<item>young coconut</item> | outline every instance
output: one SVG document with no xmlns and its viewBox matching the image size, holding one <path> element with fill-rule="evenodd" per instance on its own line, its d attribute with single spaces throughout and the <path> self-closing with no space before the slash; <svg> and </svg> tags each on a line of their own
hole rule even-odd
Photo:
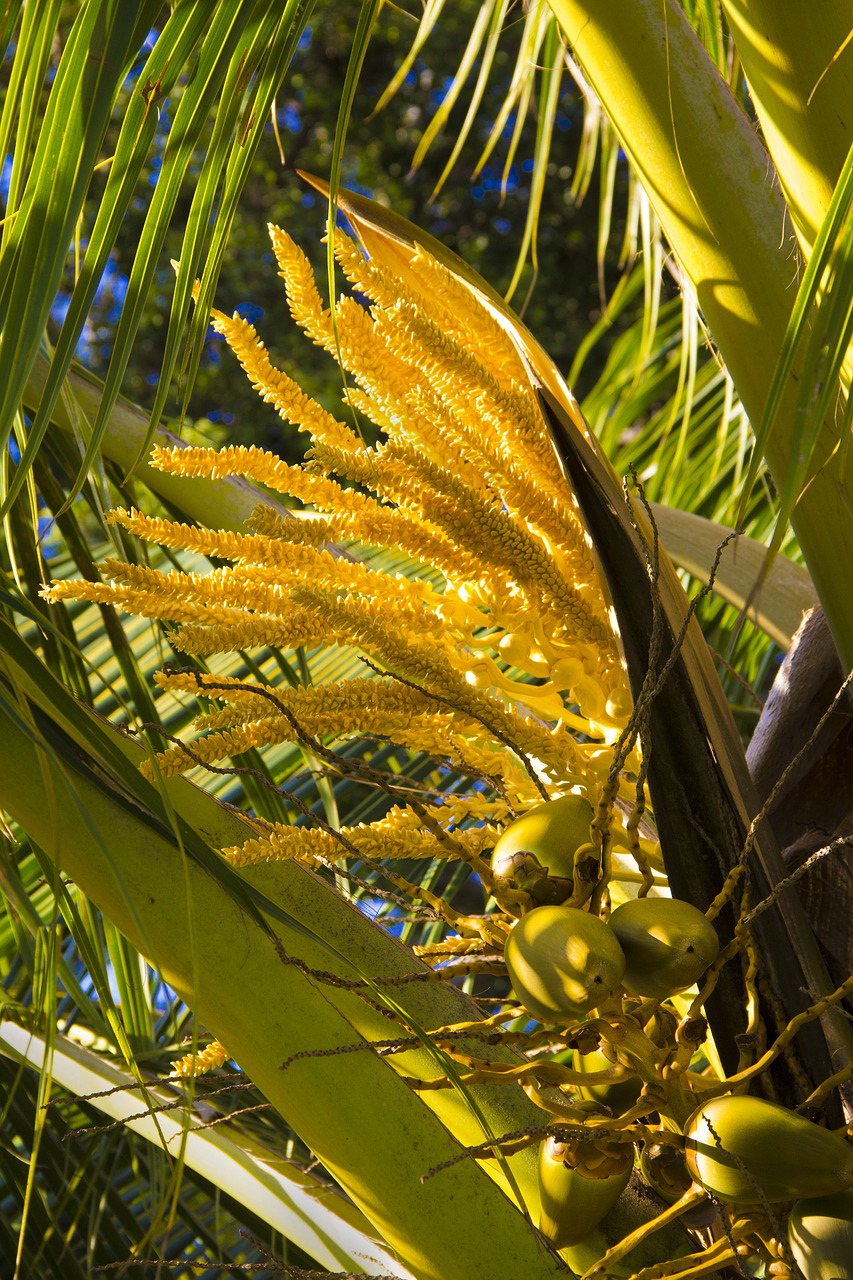
<svg viewBox="0 0 853 1280">
<path fill-rule="evenodd" d="M 624 1079 L 611 1082 L 585 1084 L 578 1086 L 578 1092 L 581 1098 L 602 1102 L 617 1115 L 628 1109 L 638 1100 L 643 1083 L 639 1076 L 631 1075 Z M 614 1062 L 600 1048 L 585 1054 L 576 1049 L 572 1053 L 571 1064 L 574 1070 L 586 1074 L 599 1073 L 614 1067 Z"/>
<path fill-rule="evenodd" d="M 633 1165 L 629 1159 L 624 1170 L 608 1177 L 592 1178 L 584 1175 L 564 1162 L 565 1144 L 550 1136 L 541 1143 L 539 1153 L 540 1229 L 557 1250 L 570 1247 L 583 1241 L 603 1219 L 616 1202 L 630 1180 Z"/>
<path fill-rule="evenodd" d="M 788 1238 L 792 1253 L 806 1280 L 853 1280 L 853 1190 L 847 1190 L 833 1195 L 810 1198 L 798 1201 L 794 1206 L 789 1217 Z"/>
<path fill-rule="evenodd" d="M 748 1095 L 731 1095 L 708 1100 L 693 1113 L 685 1128 L 687 1166 L 693 1179 L 717 1198 L 733 1204 L 758 1204 L 763 1196 L 767 1201 L 778 1202 L 830 1195 L 853 1187 L 853 1147 L 844 1138 L 776 1104 Z"/>
<path fill-rule="evenodd" d="M 668 1143 L 646 1143 L 641 1147 L 639 1162 L 640 1171 L 646 1181 L 666 1203 L 672 1204 L 679 1200 L 692 1185 L 693 1180 L 686 1163 L 683 1152 Z"/>
<path fill-rule="evenodd" d="M 647 998 L 663 999 L 693 985 L 715 959 L 719 951 L 719 940 L 715 930 L 704 914 L 689 903 L 677 899 L 650 897 L 627 901 L 611 913 L 609 923 L 627 959 L 623 983 L 628 992 Z"/>
<path fill-rule="evenodd" d="M 505 961 L 515 994 L 527 1010 L 538 1020 L 563 1024 L 581 1017 L 600 1004 L 619 986 L 625 966 L 625 958 L 617 940 L 607 924 L 584 910 L 562 906 L 542 906 L 527 912 L 512 929 L 505 947 Z"/>
<path fill-rule="evenodd" d="M 530 894 L 537 905 L 561 904 L 571 895 L 574 856 L 580 846 L 589 842 L 593 808 L 582 796 L 571 794 L 536 806 L 520 817 L 502 832 L 494 848 L 491 865 L 494 878 L 495 895 L 500 901 L 502 889 L 522 890 Z"/>
</svg>

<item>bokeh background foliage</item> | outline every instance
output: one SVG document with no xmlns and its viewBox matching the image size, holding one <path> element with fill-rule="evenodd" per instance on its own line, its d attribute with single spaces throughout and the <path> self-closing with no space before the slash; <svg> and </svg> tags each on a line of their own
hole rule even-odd
<svg viewBox="0 0 853 1280">
<path fill-rule="evenodd" d="M 799 578 L 806 600 L 817 586 L 849 666 L 853 636 L 843 579 L 852 537 L 845 495 L 849 265 L 850 137 L 836 123 L 851 71 L 844 4 L 830 4 L 821 24 L 804 24 L 797 4 L 726 0 L 506 4 L 402 6 L 293 1 L 10 3 L 2 14 L 0 342 L 4 769 L 0 803 L 20 819 L 2 835 L 0 954 L 4 1024 L 37 1032 L 64 1088 L 83 1093 L 65 1059 L 96 1049 L 87 1065 L 109 1090 L 125 1074 L 160 1073 L 205 1031 L 204 1001 L 186 973 L 235 984 L 222 943 L 210 950 L 205 920 L 165 916 L 156 937 L 125 882 L 102 898 L 92 889 L 115 875 L 109 833 L 128 830 L 128 797 L 149 815 L 133 839 L 181 848 L 187 877 L 212 878 L 227 910 L 240 904 L 269 966 L 269 927 L 294 931 L 334 969 L 346 938 L 359 974 L 388 972 L 391 954 L 352 918 L 336 939 L 327 932 L 328 889 L 300 912 L 264 878 L 228 881 L 209 850 L 215 820 L 188 786 L 157 796 L 137 776 L 134 753 L 82 707 L 122 724 L 182 732 L 192 709 L 153 691 L 152 675 L 171 655 L 162 629 L 99 607 L 45 604 L 38 591 L 48 577 L 94 576 L 105 554 L 144 554 L 102 517 L 117 502 L 238 529 L 257 496 L 235 482 L 171 481 L 144 464 L 151 441 L 168 429 L 191 441 L 259 443 L 295 459 L 302 445 L 251 392 L 206 321 L 212 299 L 258 323 L 273 356 L 328 408 L 341 412 L 341 379 L 291 328 L 268 246 L 266 222 L 283 224 L 324 271 L 324 200 L 297 178 L 296 167 L 324 174 L 406 216 L 458 252 L 513 304 L 565 374 L 617 471 L 635 467 L 682 562 L 704 572 L 717 535 L 690 559 L 675 511 L 740 528 L 809 568 Z M 304 1210 L 275 1219 L 261 1209 L 258 1154 L 277 1167 L 281 1203 L 325 1139 L 266 1105 L 279 1088 L 274 1039 L 247 1068 L 253 1085 L 227 1071 L 194 1082 L 195 1121 L 248 1108 L 226 1128 L 249 1183 L 217 1183 L 184 1144 L 105 1122 L 98 1099 L 43 1109 L 52 1088 L 33 1043 L 3 1036 L 0 1248 L 12 1275 L 75 1276 L 135 1254 L 177 1262 L 207 1253 L 213 1274 L 272 1255 L 295 1265 L 378 1271 L 400 1265 L 370 1239 L 375 1227 L 350 1207 L 334 1210 L 321 1235 L 304 1230 Z M 333 823 L 371 820 L 383 803 L 343 780 L 332 785 L 305 749 L 286 747 L 234 761 L 247 772 L 204 778 L 209 792 L 275 821 L 289 818 L 288 792 Z M 728 594 L 708 597 L 699 614 L 745 740 L 792 625 L 763 629 L 737 623 L 743 593 L 733 569 Z M 426 1227 L 410 1258 L 469 1277 L 483 1246 L 551 1273 L 503 1208 L 477 1232 L 461 1213 L 456 1236 L 435 1240 L 446 1187 L 424 1187 Z M 235 655 L 223 670 L 298 686 L 348 675 L 346 654 L 268 652 Z M 79 874 L 61 878 L 50 853 L 57 822 L 77 832 Z M 423 778 L 429 765 L 391 747 L 372 762 Z M 481 1202 L 489 1179 L 460 1173 L 459 1204 Z M 401 1250 L 393 1209 L 375 1205 L 372 1219 Z M 422 1022 L 451 1020 L 449 1009 L 414 1007 Z M 780 177 L 775 189 L 755 124 L 758 120 Z M 785 77 L 797 86 L 796 109 L 777 89 Z M 760 62 L 761 34 L 769 39 L 776 66 Z M 511 1129 L 499 1107 L 486 1124 Z M 330 1065 L 329 1089 L 348 1073 Z M 347 1004 L 333 1018 L 359 1021 Z"/>
</svg>

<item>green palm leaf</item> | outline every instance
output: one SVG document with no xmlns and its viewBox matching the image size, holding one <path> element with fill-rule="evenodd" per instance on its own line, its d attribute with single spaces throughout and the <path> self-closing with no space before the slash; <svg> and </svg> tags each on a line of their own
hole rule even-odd
<svg viewBox="0 0 853 1280">
<path fill-rule="evenodd" d="M 396 1275 L 409 1280 L 402 1267 L 371 1234 L 369 1223 L 343 1197 L 330 1193 L 329 1185 L 241 1133 L 237 1122 L 206 1128 L 199 1112 L 180 1104 L 174 1089 L 150 1088 L 142 1095 L 133 1077 L 119 1070 L 88 1049 L 65 1037 L 59 1037 L 50 1054 L 49 1072 L 55 1086 L 73 1098 L 92 1097 L 90 1105 L 109 1120 L 163 1148 L 169 1158 L 180 1154 L 185 1167 L 215 1182 L 222 1193 L 276 1229 L 327 1268 Z M 47 1063 L 47 1048 L 43 1037 L 8 1020 L 0 1028 L 0 1052 L 38 1071 Z M 151 1104 L 171 1107 L 155 1117 L 146 1113 Z"/>
<path fill-rule="evenodd" d="M 56 74 L 25 187 L 5 226 L 0 263 L 0 379 L 0 440 L 8 437 L 62 273 L 66 257 L 123 76 L 160 8 L 152 0 L 142 5 L 124 0 L 106 0 L 87 5 L 74 24 Z M 39 444 L 33 441 L 6 495 L 6 512 L 25 479 L 27 467 Z M 18 155 L 18 166 L 24 166 L 25 154 Z M 43 15 L 44 22 L 55 16 L 48 10 Z M 40 74 L 37 63 L 30 74 Z"/>
</svg>

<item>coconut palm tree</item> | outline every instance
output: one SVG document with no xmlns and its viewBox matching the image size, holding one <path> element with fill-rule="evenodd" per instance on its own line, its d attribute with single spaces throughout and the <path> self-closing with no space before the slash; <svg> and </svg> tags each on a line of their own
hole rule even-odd
<svg viewBox="0 0 853 1280">
<path fill-rule="evenodd" d="M 696 1102 L 749 1084 L 787 1108 L 824 1106 L 837 1127 L 852 1055 L 838 955 L 825 957 L 761 807 L 756 792 L 714 662 L 671 560 L 718 591 L 703 624 L 758 676 L 768 645 L 732 638 L 740 608 L 785 648 L 805 605 L 820 601 L 843 672 L 851 668 L 847 419 L 849 142 L 843 109 L 851 34 L 840 3 L 817 25 L 789 4 L 564 3 L 530 4 L 520 25 L 499 0 L 479 7 L 458 77 L 423 141 L 432 143 L 479 58 L 466 126 L 472 127 L 506 28 L 518 56 L 501 129 L 538 95 L 537 147 L 525 252 L 532 252 L 562 76 L 569 66 L 585 92 L 589 135 L 601 141 L 603 225 L 624 151 L 645 258 L 631 252 L 595 337 L 624 328 L 581 411 L 556 366 L 489 285 L 420 230 L 362 196 L 337 196 L 359 243 L 330 234 L 328 263 L 350 281 L 346 298 L 328 310 L 296 245 L 274 230 L 273 248 L 295 322 L 348 373 L 344 421 L 303 394 L 246 321 L 212 305 L 238 199 L 312 5 L 90 2 L 9 7 L 3 154 L 12 154 L 0 257 L 4 528 L 0 802 L 10 818 L 3 845 L 4 1107 L 2 1250 L 14 1275 L 88 1275 L 104 1265 L 299 1268 L 423 1277 L 580 1274 L 607 1254 L 609 1274 L 709 1273 L 736 1264 L 738 1246 L 755 1261 L 790 1263 L 781 1210 L 734 1210 L 727 1227 L 683 1225 L 636 1176 L 601 1223 L 557 1252 L 540 1232 L 536 1147 L 547 1132 L 569 1142 L 582 1174 L 630 1165 L 633 1145 L 685 1130 Z M 509 1001 L 502 948 L 537 900 L 526 880 L 499 881 L 487 854 L 520 813 L 571 795 L 591 806 L 562 894 L 589 919 L 627 898 L 664 888 L 713 919 L 727 960 L 694 997 L 675 994 L 661 1015 L 613 980 L 599 1005 L 528 1011 Z M 243 448 L 185 447 L 159 423 L 174 374 L 193 384 L 211 315 L 252 382 L 312 444 L 306 467 Z M 103 270 L 156 146 L 163 146 L 104 383 L 97 383 L 73 358 Z M 193 183 L 155 403 L 147 413 L 118 394 L 175 207 Z M 641 1079 L 646 1091 L 620 1115 L 577 1106 L 578 1050 L 613 1047 L 603 1075 Z M 330 169 L 336 191 L 348 112 L 378 5 L 365 2 L 357 20 Z M 55 342 L 47 326 L 85 201 L 103 186 Z M 777 766 L 812 764 L 813 707 Z M 662 301 L 654 262 L 667 254 L 681 295 Z M 412 47 L 417 57 L 442 6 L 428 5 Z M 845 837 L 846 812 L 835 813 L 817 848 Z M 815 1187 L 801 1171 L 790 1173 L 790 1199 Z M 611 464 L 644 482 L 626 497 Z M 748 527 L 733 556 L 722 523 Z M 102 145 L 116 113 L 122 117 L 112 155 Z M 165 145 L 156 131 L 167 101 L 172 119 Z M 691 1187 L 678 1212 L 706 1198 Z"/>
</svg>

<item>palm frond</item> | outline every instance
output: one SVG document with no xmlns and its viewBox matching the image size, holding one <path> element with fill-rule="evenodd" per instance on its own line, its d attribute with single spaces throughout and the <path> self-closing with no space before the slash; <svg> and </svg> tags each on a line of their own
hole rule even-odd
<svg viewBox="0 0 853 1280">
<path fill-rule="evenodd" d="M 229 1078 L 220 1074 L 195 1082 L 195 1098 L 186 1097 L 179 1081 L 150 1085 L 143 1093 L 134 1077 L 68 1035 L 58 1037 L 48 1057 L 44 1036 L 8 1020 L 0 1028 L 0 1052 L 37 1072 L 46 1066 L 53 1084 L 52 1108 L 77 1119 L 77 1127 L 64 1137 L 80 1136 L 66 1148 L 69 1171 L 89 1137 L 88 1163 L 113 1174 L 106 1152 L 135 1133 L 164 1152 L 168 1164 L 180 1156 L 185 1170 L 181 1198 L 198 1197 L 204 1181 L 214 1183 L 227 1203 L 244 1208 L 249 1217 L 266 1223 L 326 1268 L 395 1275 L 407 1280 L 407 1272 L 376 1240 L 363 1216 L 325 1180 L 302 1170 L 306 1154 L 281 1122 L 263 1141 L 238 1120 L 222 1123 L 215 1089 L 227 1091 Z M 136 1222 L 135 1214 L 117 1213 L 109 1202 L 117 1193 L 93 1177 L 87 1193 L 107 1196 L 105 1224 Z M 221 1258 L 227 1244 L 224 1231 L 207 1226 L 208 1246 Z M 110 1261 L 122 1261 L 122 1249 L 129 1255 L 134 1239 L 110 1241 Z M 79 1205 L 79 1179 L 72 1175 L 70 1203 Z M 79 1124 L 93 1112 L 99 1113 L 96 1125 Z M 68 1213 L 68 1204 L 56 1204 L 57 1218 Z M 241 1105 L 261 1105 L 256 1094 Z"/>
<path fill-rule="evenodd" d="M 262 134 L 267 115 L 312 8 L 293 0 L 283 9 L 271 2 L 224 6 L 212 16 L 204 3 L 181 5 L 168 16 L 147 54 L 138 54 L 162 6 L 88 4 L 74 22 L 53 81 L 31 166 L 26 145 L 38 122 L 28 108 L 47 70 L 43 60 L 24 61 L 36 36 L 50 49 L 58 6 L 39 9 L 39 26 L 16 52 L 23 73 L 12 81 L 19 95 L 7 98 L 6 113 L 11 122 L 17 112 L 22 129 L 0 255 L 0 311 L 4 335 L 0 349 L 4 391 L 0 407 L 0 430 L 6 439 L 33 367 L 53 300 L 59 288 L 77 223 L 102 163 L 110 168 L 84 257 L 78 266 L 57 345 L 18 467 L 7 486 L 3 510 L 8 511 L 22 487 L 61 395 L 79 441 L 80 459 L 72 495 L 81 488 L 96 463 L 174 210 L 195 166 L 198 172 L 180 263 L 161 380 L 149 423 L 130 466 L 145 454 L 169 390 L 186 330 L 190 296 L 202 255 L 207 254 L 201 288 L 206 316 L 239 193 Z M 156 185 L 137 248 L 101 402 L 92 418 L 62 388 L 100 277 L 147 166 Z M 190 394 L 206 320 L 197 319 L 191 332 L 191 352 L 182 383 L 185 397 Z M 100 154 L 106 128 L 117 111 L 124 115 L 113 157 Z M 30 171 L 18 198 L 15 175 Z"/>
</svg>

